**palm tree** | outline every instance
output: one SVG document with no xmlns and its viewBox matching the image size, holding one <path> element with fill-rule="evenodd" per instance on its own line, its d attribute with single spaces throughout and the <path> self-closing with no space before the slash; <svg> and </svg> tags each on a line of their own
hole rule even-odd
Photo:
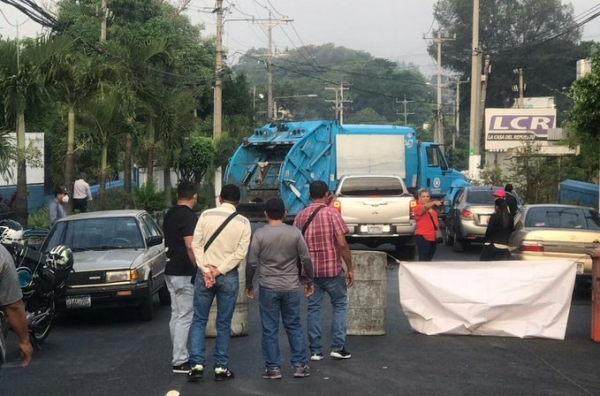
<svg viewBox="0 0 600 396">
<path fill-rule="evenodd" d="M 71 46 L 71 40 L 58 36 L 56 37 L 41 37 L 24 45 L 16 41 L 9 40 L 0 42 L 0 54 L 0 91 L 4 96 L 4 107 L 9 119 L 14 122 L 16 133 L 17 179 L 17 195 L 15 203 L 17 221 L 26 227 L 28 219 L 27 206 L 28 208 L 26 171 L 27 163 L 25 152 L 25 134 L 26 130 L 25 117 L 25 112 L 27 108 L 37 102 L 44 85 L 43 70 L 48 64 L 66 51 Z"/>
</svg>

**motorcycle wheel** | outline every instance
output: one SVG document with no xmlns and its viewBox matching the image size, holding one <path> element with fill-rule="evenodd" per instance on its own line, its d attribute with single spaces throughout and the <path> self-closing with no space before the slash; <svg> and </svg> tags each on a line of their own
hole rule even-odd
<svg viewBox="0 0 600 396">
<path fill-rule="evenodd" d="M 48 336 L 53 326 L 56 311 L 54 299 L 51 299 L 50 313 L 47 318 L 43 322 L 38 325 L 34 327 L 30 328 L 30 339 L 33 345 L 39 347 L 44 341 Z"/>
</svg>

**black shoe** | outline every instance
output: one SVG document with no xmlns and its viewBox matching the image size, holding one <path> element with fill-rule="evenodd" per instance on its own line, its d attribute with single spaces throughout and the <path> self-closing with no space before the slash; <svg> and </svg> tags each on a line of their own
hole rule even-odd
<svg viewBox="0 0 600 396">
<path fill-rule="evenodd" d="M 215 381 L 225 381 L 229 380 L 234 379 L 234 373 L 230 370 L 227 368 L 218 367 L 216 368 L 215 369 Z"/>
<path fill-rule="evenodd" d="M 340 349 L 342 350 L 336 351 L 331 351 L 330 356 L 330 357 L 338 359 L 347 359 L 351 358 L 351 354 L 346 351 L 345 348 Z"/>
<path fill-rule="evenodd" d="M 173 373 L 180 373 L 185 374 L 189 372 L 191 368 L 190 363 L 188 362 L 186 362 L 180 365 L 174 366 L 173 367 Z"/>
<path fill-rule="evenodd" d="M 203 379 L 203 375 L 204 369 L 203 365 L 195 364 L 189 371 L 187 375 L 187 380 L 193 382 Z"/>
</svg>

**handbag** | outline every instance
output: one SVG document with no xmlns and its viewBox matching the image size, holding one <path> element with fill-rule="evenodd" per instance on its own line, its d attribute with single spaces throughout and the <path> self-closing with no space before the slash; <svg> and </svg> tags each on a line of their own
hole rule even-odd
<svg viewBox="0 0 600 396">
<path fill-rule="evenodd" d="M 427 213 L 429 216 L 435 229 L 436 237 L 436 242 L 439 243 L 443 243 L 443 236 L 441 230 L 436 224 L 431 215 L 429 211 L 427 211 Z"/>
<path fill-rule="evenodd" d="M 326 206 L 321 206 L 316 209 L 315 210 L 307 220 L 303 227 L 301 231 L 302 236 L 304 237 L 307 229 L 310 224 L 316 216 L 320 210 L 324 208 Z M 306 278 L 302 275 L 302 266 L 301 262 L 300 257 L 297 257 L 297 261 L 296 262 L 298 269 L 298 271 L 301 282 L 305 282 Z"/>
</svg>

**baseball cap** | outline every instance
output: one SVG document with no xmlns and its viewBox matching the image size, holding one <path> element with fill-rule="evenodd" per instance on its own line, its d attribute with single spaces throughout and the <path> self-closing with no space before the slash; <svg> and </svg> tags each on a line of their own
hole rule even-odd
<svg viewBox="0 0 600 396">
<path fill-rule="evenodd" d="M 503 190 L 496 190 L 493 195 L 496 197 L 502 198 L 506 198 L 506 192 Z"/>
<path fill-rule="evenodd" d="M 62 194 L 68 194 L 68 192 L 66 188 L 62 186 L 60 186 L 55 188 L 54 193 L 55 195 Z"/>
</svg>

